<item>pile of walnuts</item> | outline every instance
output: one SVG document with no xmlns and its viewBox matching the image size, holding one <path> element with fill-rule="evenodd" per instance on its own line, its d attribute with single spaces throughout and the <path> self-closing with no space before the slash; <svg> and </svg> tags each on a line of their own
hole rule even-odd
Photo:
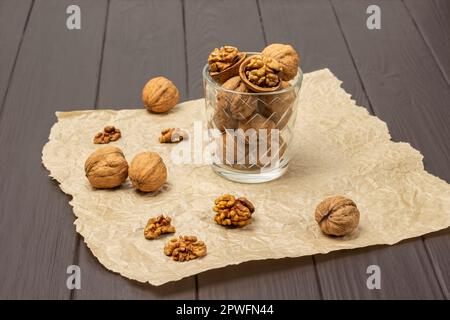
<svg viewBox="0 0 450 320">
<path fill-rule="evenodd" d="M 245 142 L 245 159 L 240 157 L 221 163 L 239 169 L 252 170 L 265 167 L 285 156 L 284 149 L 289 141 L 282 141 L 280 131 L 286 128 L 293 118 L 295 102 L 298 92 L 292 85 L 299 69 L 300 58 L 297 52 L 290 44 L 270 44 L 258 54 L 249 55 L 244 59 L 239 59 L 243 54 L 236 47 L 224 46 L 213 50 L 208 59 L 210 76 L 225 90 L 218 90 L 214 107 L 214 112 L 208 125 L 210 129 L 217 129 L 225 136 L 227 132 L 242 129 L 246 132 L 255 131 L 257 135 L 266 134 L 268 138 L 271 132 L 278 133 L 280 143 L 272 147 L 270 139 L 266 139 L 269 156 L 255 147 L 250 147 L 247 138 Z M 237 145 L 231 144 L 225 146 L 221 143 L 225 138 L 216 140 L 216 148 L 232 154 Z M 222 76 L 218 80 L 217 75 Z M 241 143 L 236 140 L 235 144 Z"/>
</svg>

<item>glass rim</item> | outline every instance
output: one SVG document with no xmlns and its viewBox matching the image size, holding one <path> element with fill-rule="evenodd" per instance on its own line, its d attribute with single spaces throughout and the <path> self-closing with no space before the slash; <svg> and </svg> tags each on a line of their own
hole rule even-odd
<svg viewBox="0 0 450 320">
<path fill-rule="evenodd" d="M 203 73 L 203 79 L 207 81 L 210 85 L 217 89 L 222 91 L 236 94 L 253 96 L 268 95 L 280 94 L 292 91 L 300 88 L 303 80 L 303 72 L 299 66 L 298 71 L 296 77 L 288 82 L 292 85 L 291 86 L 283 89 L 271 92 L 260 92 L 262 93 L 254 92 L 240 92 L 224 88 L 211 77 L 208 71 L 209 65 L 207 62 L 203 68 L 202 75 Z M 244 52 L 248 55 L 256 55 L 261 54 L 260 52 Z"/>
</svg>

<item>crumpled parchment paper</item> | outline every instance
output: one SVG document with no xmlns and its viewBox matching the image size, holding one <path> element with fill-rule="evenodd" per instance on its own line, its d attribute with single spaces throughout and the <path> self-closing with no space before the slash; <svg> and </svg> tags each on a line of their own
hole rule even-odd
<svg viewBox="0 0 450 320">
<path fill-rule="evenodd" d="M 380 244 L 393 244 L 401 240 L 445 228 L 450 225 L 450 185 L 424 171 L 421 154 L 407 143 L 395 143 L 391 141 L 386 124 L 357 105 L 340 86 L 341 82 L 327 69 L 305 74 L 300 98 L 291 163 L 287 174 L 279 180 L 264 184 L 250 185 L 234 183 L 217 176 L 207 164 L 174 164 L 170 156 L 180 145 L 159 144 L 158 139 L 161 129 L 168 127 L 182 127 L 192 132 L 192 122 L 203 119 L 204 99 L 184 102 L 167 115 L 149 114 L 145 109 L 116 111 L 108 110 L 57 112 L 58 122 L 52 127 L 49 139 L 43 150 L 43 163 L 64 192 L 74 197 L 70 202 L 77 218 L 75 222 L 76 228 L 92 252 L 105 267 L 128 278 L 159 285 L 211 269 L 252 260 L 302 256 Z M 93 135 L 109 124 L 117 126 L 123 133 L 121 140 L 110 144 L 122 148 L 129 163 L 137 153 L 148 150 L 159 152 L 165 161 L 169 172 L 168 183 L 159 191 L 149 194 L 135 192 L 128 181 L 118 190 L 93 190 L 84 175 L 84 160 L 99 146 L 92 143 Z M 149 217 L 164 214 L 171 216 L 178 235 L 196 235 L 207 244 L 208 252 L 207 257 L 183 263 L 175 262 L 163 254 L 163 246 L 173 235 L 151 241 L 144 239 L 143 230 Z M 337 194 L 346 195 L 355 201 L 361 213 L 360 227 L 356 232 L 343 238 L 334 238 L 323 235 L 314 219 L 314 208 L 324 197 Z M 227 229 L 214 223 L 212 207 L 214 198 L 225 193 L 247 196 L 257 208 L 252 224 L 242 229 Z M 192 140 L 183 141 L 185 148 Z"/>
</svg>

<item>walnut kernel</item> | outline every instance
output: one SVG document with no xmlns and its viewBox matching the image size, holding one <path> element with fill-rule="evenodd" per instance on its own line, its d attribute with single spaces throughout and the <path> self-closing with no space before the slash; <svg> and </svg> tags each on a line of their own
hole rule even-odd
<svg viewBox="0 0 450 320">
<path fill-rule="evenodd" d="M 202 241 L 198 241 L 197 237 L 193 236 L 181 236 L 178 238 L 174 238 L 169 241 L 164 248 L 164 252 L 166 256 L 171 256 L 173 260 L 181 262 L 192 260 L 206 255 L 207 251 L 206 244 Z"/>
<path fill-rule="evenodd" d="M 103 131 L 98 133 L 94 136 L 94 141 L 93 139 L 94 144 L 106 144 L 112 141 L 117 141 L 121 136 L 121 131 L 113 126 L 106 126 Z"/>
<path fill-rule="evenodd" d="M 220 48 L 215 48 L 210 54 L 208 58 L 208 63 L 210 67 L 210 72 L 212 73 L 216 72 L 220 72 L 228 68 L 234 64 L 239 58 L 239 52 L 237 48 L 232 46 L 224 46 Z"/>
<path fill-rule="evenodd" d="M 268 57 L 260 55 L 255 55 L 250 58 L 249 63 L 245 67 L 245 74 L 248 80 L 252 83 L 260 87 L 275 87 L 279 84 L 280 80 L 278 75 L 282 70 L 282 66 L 275 59 Z"/>
<path fill-rule="evenodd" d="M 146 239 L 155 239 L 159 237 L 160 235 L 169 233 L 173 233 L 175 232 L 175 228 L 171 225 L 171 218 L 169 217 L 165 217 L 162 215 L 155 217 L 149 219 L 146 226 L 144 230 L 144 235 Z"/>
<path fill-rule="evenodd" d="M 215 205 L 212 210 L 216 212 L 216 214 L 214 218 L 215 222 L 221 225 L 228 226 L 234 226 L 241 227 L 250 224 L 252 216 L 255 210 L 253 204 L 245 198 L 241 197 L 236 199 L 233 195 L 227 194 L 219 197 L 215 200 Z"/>
</svg>

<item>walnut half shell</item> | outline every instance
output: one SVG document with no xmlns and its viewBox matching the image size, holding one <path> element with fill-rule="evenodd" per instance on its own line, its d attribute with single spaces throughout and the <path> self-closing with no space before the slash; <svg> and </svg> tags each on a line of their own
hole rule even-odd
<svg viewBox="0 0 450 320">
<path fill-rule="evenodd" d="M 360 213 L 355 203 L 351 199 L 341 196 L 334 196 L 325 199 L 318 205 L 315 211 L 315 219 L 318 223 L 323 233 L 328 234 L 326 235 L 342 236 L 346 235 L 354 231 L 357 227 L 359 223 Z"/>
</svg>

